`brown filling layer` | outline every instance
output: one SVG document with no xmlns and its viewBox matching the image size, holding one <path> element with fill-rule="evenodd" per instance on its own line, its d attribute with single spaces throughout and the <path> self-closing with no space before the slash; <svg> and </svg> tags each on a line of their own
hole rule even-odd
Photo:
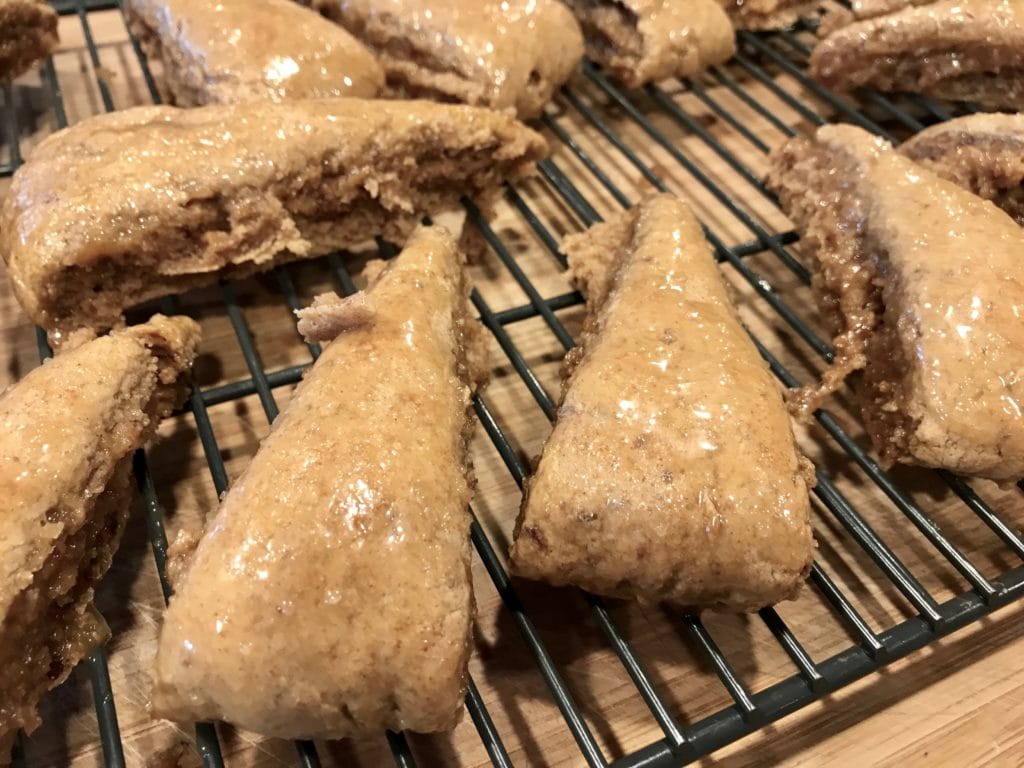
<svg viewBox="0 0 1024 768">
<path fill-rule="evenodd" d="M 488 146 L 424 152 L 411 149 L 387 158 L 369 158 L 370 165 L 354 169 L 342 168 L 340 158 L 324 158 L 309 165 L 322 171 L 318 176 L 296 176 L 278 181 L 270 189 L 233 191 L 229 197 L 195 200 L 175 212 L 173 224 L 150 234 L 137 251 L 98 255 L 88 266 L 70 265 L 55 277 L 48 289 L 47 311 L 58 331 L 86 325 L 102 328 L 112 326 L 125 308 L 157 297 L 208 284 L 221 277 L 238 278 L 293 260 L 311 257 L 365 242 L 368 233 L 379 233 L 400 242 L 418 222 L 419 215 L 407 211 L 427 211 L 454 204 L 464 195 L 472 197 L 497 186 L 505 169 L 492 158 L 501 147 L 497 139 Z M 287 238 L 295 241 L 297 232 L 311 245 L 308 252 L 297 253 L 283 248 L 259 264 L 252 260 L 252 253 Z M 376 197 L 367 192 L 368 186 L 377 190 Z"/>
<path fill-rule="evenodd" d="M 571 5 L 584 32 L 588 50 L 590 56 L 612 70 L 613 74 L 620 79 L 628 80 L 630 72 L 642 56 L 643 38 L 638 31 L 638 17 L 621 3 L 598 0 L 574 0 Z"/>
</svg>

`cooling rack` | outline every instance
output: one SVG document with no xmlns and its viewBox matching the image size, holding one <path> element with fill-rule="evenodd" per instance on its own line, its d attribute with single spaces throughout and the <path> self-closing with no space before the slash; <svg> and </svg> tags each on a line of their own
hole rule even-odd
<svg viewBox="0 0 1024 768">
<path fill-rule="evenodd" d="M 785 388 L 808 381 L 833 357 L 813 309 L 798 239 L 762 184 L 765 154 L 775 142 L 832 120 L 847 121 L 894 140 L 973 108 L 912 96 L 888 97 L 865 90 L 848 99 L 824 90 L 803 73 L 816 22 L 810 18 L 788 30 L 765 34 L 739 33 L 739 52 L 730 63 L 699 77 L 627 92 L 588 62 L 539 122 L 554 147 L 552 157 L 538 164 L 538 178 L 507 188 L 503 206 L 486 215 L 466 200 L 466 224 L 480 235 L 472 302 L 492 337 L 493 384 L 473 402 L 482 429 L 473 451 L 481 486 L 471 509 L 479 637 L 466 699 L 468 716 L 452 736 L 438 739 L 388 732 L 376 747 L 299 742 L 290 747 L 209 723 L 197 724 L 189 740 L 144 716 L 145 672 L 161 602 L 170 594 L 164 571 L 169 528 L 186 527 L 187 510 L 208 513 L 248 458 L 320 347 L 299 341 L 291 314 L 320 289 L 355 291 L 362 254 L 339 254 L 160 302 L 160 311 L 192 313 L 204 326 L 204 345 L 185 412 L 163 426 L 159 444 L 133 458 L 143 526 L 156 574 L 146 570 L 131 529 L 108 581 L 139 579 L 150 597 L 135 602 L 135 588 L 99 594 L 107 618 L 131 612 L 133 621 L 111 621 L 115 637 L 46 701 L 41 735 L 18 741 L 15 766 L 60 765 L 84 744 L 97 743 L 95 758 L 110 767 L 171 758 L 210 765 L 379 763 L 387 753 L 398 766 L 461 764 L 508 766 L 541 762 L 536 741 L 568 733 L 545 762 L 635 768 L 689 764 L 1017 599 L 1024 587 L 1024 545 L 1016 524 L 1021 508 L 1020 491 L 917 469 L 884 469 L 876 463 L 846 392 L 833 397 L 798 436 L 817 469 L 814 524 L 820 551 L 801 600 L 763 610 L 755 617 L 693 616 L 510 580 L 504 556 L 521 484 L 554 416 L 558 364 L 580 327 L 582 299 L 566 282 L 559 239 L 624 208 L 652 189 L 683 193 L 697 210 L 759 350 Z M 117 17 L 117 3 L 107 0 L 54 2 L 75 41 L 33 74 L 5 87 L 0 177 L 12 175 L 38 136 L 92 114 L 159 100 L 154 76 Z M 126 670 L 119 626 L 147 648 Z M 93 714 L 60 698 L 91 687 Z M 72 723 L 77 742 L 51 744 Z M 39 355 L 49 354 L 42 335 L 36 336 Z M 380 242 L 380 256 L 390 257 L 394 247 Z M 198 460 L 207 472 L 187 471 Z"/>
</svg>

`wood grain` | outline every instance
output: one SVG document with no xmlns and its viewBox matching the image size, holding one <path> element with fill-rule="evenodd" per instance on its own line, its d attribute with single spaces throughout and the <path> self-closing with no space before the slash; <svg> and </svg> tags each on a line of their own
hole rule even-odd
<svg viewBox="0 0 1024 768">
<path fill-rule="evenodd" d="M 1012 606 L 705 759 L 705 765 L 1024 765 L 1024 658 L 1017 652 L 1023 607 Z M 199 766 L 190 731 L 147 716 L 148 674 L 163 605 L 143 518 L 137 513 L 97 600 L 111 626 L 110 671 L 128 765 Z M 515 588 L 607 758 L 623 756 L 662 735 L 579 593 L 518 581 Z M 471 674 L 516 765 L 581 765 L 581 757 L 514 623 L 479 560 L 473 561 L 478 610 Z M 771 232 L 788 229 L 788 223 L 745 176 L 641 93 L 634 98 L 659 134 L 749 215 L 747 223 L 689 173 L 681 162 L 612 104 L 596 85 L 580 75 L 572 93 L 623 139 L 668 188 L 687 197 L 704 222 L 728 244 L 754 240 L 751 224 Z M 686 635 L 677 616 L 666 610 L 611 601 L 609 610 L 679 723 L 692 723 L 732 702 Z M 801 445 L 939 601 L 969 587 L 818 426 L 800 428 Z M 200 524 L 216 507 L 216 494 L 190 413 L 167 420 L 147 455 L 169 532 Z M 915 612 L 823 506 L 815 505 L 818 560 L 878 632 Z M 103 765 L 87 676 L 82 669 L 43 703 L 44 724 L 27 744 L 29 766 Z M 902 467 L 892 473 L 948 536 L 989 578 L 1021 563 L 931 473 Z M 795 673 L 794 666 L 759 618 L 707 614 L 704 622 L 749 689 L 756 692 Z M 234 286 L 266 370 L 310 361 L 272 276 L 261 276 Z M 550 428 L 543 413 L 495 341 L 492 382 L 483 399 L 524 463 L 538 452 Z M 250 377 L 223 304 L 220 287 L 185 295 L 182 308 L 202 323 L 204 339 L 196 371 L 200 386 L 209 387 Z M 472 449 L 480 485 L 473 511 L 503 558 L 520 498 L 516 483 L 481 428 Z M 822 371 L 823 363 L 775 314 L 733 267 L 723 266 L 751 330 L 803 381 Z M 119 14 L 106 12 L 89 16 L 101 57 L 101 75 L 119 109 L 149 101 Z M 543 242 L 514 207 L 502 204 L 489 222 L 543 297 L 570 291 L 568 281 Z M 54 58 L 70 123 L 104 110 L 78 19 L 61 19 L 62 48 Z M 560 97 L 549 113 L 632 201 L 653 186 L 570 102 Z M 257 396 L 212 407 L 209 414 L 229 478 L 238 476 L 269 426 Z M 777 609 L 815 660 L 823 660 L 851 645 L 852 638 L 817 592 L 808 587 L 799 599 Z M 14 382 L 38 362 L 34 336 L 4 280 L 0 293 L 0 384 Z M 451 734 L 409 737 L 420 765 L 483 766 L 490 762 L 468 716 Z M 556 393 L 562 348 L 542 319 L 535 318 L 506 327 L 548 394 Z M 766 168 L 763 154 L 694 95 L 678 89 L 667 94 L 759 178 Z M 293 745 L 221 727 L 222 749 L 230 766 L 295 765 Z M 54 128 L 54 113 L 36 72 L 19 79 L 14 91 L 26 151 Z M 494 311 L 526 304 L 529 299 L 490 249 L 471 270 L 480 293 Z M 822 333 L 807 289 L 769 252 L 746 260 L 803 319 Z M 555 239 L 584 225 L 547 183 L 532 179 L 518 189 Z M 603 216 L 619 208 L 614 196 L 555 138 L 554 161 Z M 324 765 L 377 766 L 391 762 L 382 738 L 320 745 Z M 706 92 L 768 146 L 784 134 L 727 89 L 710 80 Z M 809 125 L 788 103 L 735 67 L 728 70 L 785 124 L 804 131 Z M 1016 531 L 1024 515 L 1020 493 L 980 481 L 974 486 Z M 288 268 L 304 302 L 334 283 L 323 260 Z M 827 407 L 863 445 L 863 434 L 846 393 L 839 393 Z M 824 115 L 826 109 L 784 74 L 776 80 Z M 578 331 L 582 313 L 577 306 L 557 313 L 570 332 Z M 274 390 L 278 405 L 286 404 L 289 391 Z"/>
</svg>

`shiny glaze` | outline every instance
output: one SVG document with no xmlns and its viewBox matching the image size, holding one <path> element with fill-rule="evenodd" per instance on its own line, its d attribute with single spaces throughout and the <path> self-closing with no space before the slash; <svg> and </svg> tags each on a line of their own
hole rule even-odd
<svg viewBox="0 0 1024 768">
<path fill-rule="evenodd" d="M 694 606 L 751 610 L 795 595 L 810 565 L 812 542 L 806 480 L 779 388 L 739 322 L 698 222 L 685 204 L 667 194 L 646 200 L 635 210 L 563 244 L 588 298 L 588 321 L 581 348 L 574 351 L 556 424 L 528 487 L 511 555 L 517 573 L 559 584 L 571 583 L 599 593 Z"/>
<path fill-rule="evenodd" d="M 885 280 L 882 294 L 887 325 L 896 327 L 900 354 L 906 365 L 891 404 L 915 424 L 907 450 L 915 462 L 1004 480 L 1024 477 L 1024 237 L 1019 226 L 1000 209 L 899 155 L 888 143 L 849 125 L 822 127 L 816 140 L 829 152 L 853 162 L 856 169 L 846 193 L 855 196 L 855 219 L 845 225 L 865 234 L 885 252 L 870 256 L 878 260 Z"/>
<path fill-rule="evenodd" d="M 463 80 L 448 96 L 457 98 L 467 88 L 461 101 L 498 108 L 514 107 L 522 118 L 538 114 L 552 92 L 577 69 L 583 52 L 582 35 L 571 13 L 558 0 L 311 0 L 311 5 L 337 21 L 379 52 L 384 67 L 404 69 L 412 51 L 413 64 L 435 75 L 430 86 L 443 91 L 456 87 L 451 80 Z M 536 92 L 538 78 L 546 83 L 547 92 Z"/>
<path fill-rule="evenodd" d="M 467 504 L 470 498 L 464 441 L 470 392 L 460 359 L 466 320 L 461 258 L 445 230 L 423 228 L 369 290 L 352 318 L 344 301 L 335 308 L 340 335 L 327 346 L 265 438 L 253 460 L 231 488 L 193 556 L 166 613 L 156 661 L 153 706 L 156 713 L 176 720 L 221 719 L 272 736 L 338 738 L 357 731 L 378 734 L 384 727 L 428 731 L 450 727 L 462 706 L 471 617 Z"/>
<path fill-rule="evenodd" d="M 127 0 L 129 15 L 140 19 L 161 44 L 166 75 L 180 84 L 170 83 L 178 103 L 184 106 L 268 98 L 275 100 L 347 96 L 374 97 L 384 85 L 384 74 L 371 52 L 344 30 L 289 0 Z"/>
</svg>

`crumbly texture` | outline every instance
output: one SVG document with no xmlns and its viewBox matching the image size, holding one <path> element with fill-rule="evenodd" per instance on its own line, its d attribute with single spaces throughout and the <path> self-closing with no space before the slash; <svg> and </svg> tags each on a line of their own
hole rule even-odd
<svg viewBox="0 0 1024 768">
<path fill-rule="evenodd" d="M 573 10 L 584 32 L 588 55 L 628 87 L 639 87 L 647 83 L 671 77 L 687 77 L 728 59 L 735 53 L 734 30 L 724 10 L 716 0 L 570 0 L 569 5 Z"/>
<path fill-rule="evenodd" d="M 217 0 L 125 0 L 124 11 L 130 28 L 151 61 L 161 63 L 163 92 L 169 102 L 184 106 L 240 102 L 261 99 L 329 98 L 334 97 L 375 97 L 384 86 L 384 73 L 372 53 L 346 31 L 312 11 L 289 0 Z"/>
<path fill-rule="evenodd" d="M 467 511 L 472 483 L 466 443 L 473 430 L 470 394 L 486 373 L 478 357 L 480 327 L 469 313 L 462 257 L 448 232 L 437 227 L 420 229 L 367 290 L 365 299 L 324 297 L 300 321 L 303 330 L 324 329 L 331 314 L 338 333 L 303 380 L 248 468 L 230 489 L 172 596 L 159 639 L 152 698 L 154 713 L 177 721 L 222 720 L 271 736 L 294 738 L 338 738 L 390 729 L 429 732 L 452 728 L 462 713 L 473 617 Z"/>
<path fill-rule="evenodd" d="M 899 148 L 900 153 L 979 196 L 992 201 L 1024 227 L 1024 114 L 977 113 L 938 124 L 917 134 Z"/>
<path fill-rule="evenodd" d="M 796 595 L 812 564 L 813 539 L 809 521 L 807 465 L 797 451 L 781 391 L 739 321 L 700 225 L 686 204 L 664 194 L 644 201 L 636 208 L 563 243 L 571 268 L 587 298 L 588 313 L 580 346 L 570 352 L 556 424 L 526 490 L 511 549 L 515 573 L 558 585 L 573 584 L 597 593 L 689 607 L 752 611 Z"/>
<path fill-rule="evenodd" d="M 942 0 L 922 6 L 902 8 L 894 12 L 841 26 L 818 43 L 810 59 L 810 74 L 828 87 L 842 91 L 868 86 L 884 92 L 908 91 L 951 100 L 970 100 L 989 108 L 1024 109 L 1024 0 Z"/>
<path fill-rule="evenodd" d="M 814 11 L 821 0 L 718 0 L 729 16 L 736 29 L 765 30 L 783 28 L 793 25 L 799 18 Z"/>
<path fill-rule="evenodd" d="M 10 740 L 18 729 L 32 730 L 40 723 L 35 707 L 44 693 L 64 681 L 73 667 L 107 637 L 107 627 L 93 606 L 93 587 L 107 571 L 129 511 L 131 454 L 153 434 L 159 422 L 183 398 L 182 375 L 195 355 L 200 330 L 191 319 L 156 316 L 150 321 L 86 343 L 45 363 L 0 396 L 0 563 L 0 743 Z"/>
<path fill-rule="evenodd" d="M 499 191 L 501 181 L 526 175 L 546 152 L 545 140 L 510 116 L 479 108 L 429 103 L 326 99 L 195 108 L 143 107 L 92 118 L 45 139 L 16 174 L 0 215 L 0 251 L 7 263 L 15 293 L 30 318 L 51 332 L 55 344 L 77 327 L 107 328 L 116 325 L 125 307 L 228 277 L 244 276 L 283 263 L 365 243 L 378 234 L 400 243 L 426 213 L 458 206 L 461 197 L 485 198 Z"/>
<path fill-rule="evenodd" d="M 854 126 L 822 126 L 814 139 L 793 139 L 774 152 L 768 182 L 814 252 L 815 284 L 825 316 L 838 336 L 836 368 L 842 373 L 828 377 L 822 394 L 839 386 L 846 372 L 863 369 L 857 384 L 866 428 L 884 462 L 906 462 L 1004 481 L 1024 477 L 1024 376 L 1024 328 L 1019 319 L 1024 311 L 1024 243 L 1018 225 L 1003 211 L 898 154 L 889 144 Z"/>
<path fill-rule="evenodd" d="M 46 56 L 59 45 L 58 30 L 58 15 L 49 5 L 41 0 L 0 0 L 0 81 L 12 79 L 28 70 L 33 63 Z"/>
<path fill-rule="evenodd" d="M 539 115 L 556 90 L 576 72 L 583 55 L 583 36 L 570 11 L 557 0 L 307 0 L 308 4 L 347 29 L 376 52 L 385 71 L 390 94 L 403 98 L 427 98 L 448 102 L 460 102 L 500 109 L 512 107 L 522 119 Z"/>
</svg>

